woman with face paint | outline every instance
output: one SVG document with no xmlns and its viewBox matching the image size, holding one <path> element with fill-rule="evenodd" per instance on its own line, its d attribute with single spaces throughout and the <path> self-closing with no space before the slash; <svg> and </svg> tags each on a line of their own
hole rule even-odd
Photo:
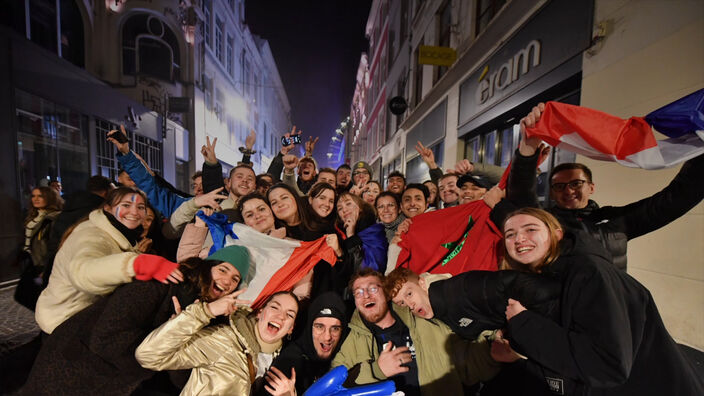
<svg viewBox="0 0 704 396">
<path fill-rule="evenodd" d="M 178 269 L 178 265 L 159 256 L 138 253 L 136 247 L 138 239 L 142 232 L 142 222 L 146 212 L 146 199 L 144 193 L 132 187 L 121 187 L 110 192 L 102 209 L 97 209 L 90 213 L 87 219 L 78 223 L 67 231 L 55 258 L 54 265 L 47 287 L 38 298 L 35 318 L 40 328 L 46 333 L 51 334 L 55 328 L 67 319 L 93 303 L 101 296 L 109 294 L 119 285 L 130 282 L 134 279 L 145 280 L 155 279 L 165 283 L 169 282 L 177 283 L 184 278 Z"/>
<path fill-rule="evenodd" d="M 153 370 L 168 370 L 194 368 L 191 375 L 181 394 L 186 395 L 206 394 L 211 395 L 249 395 L 253 384 L 257 381 L 262 381 L 274 358 L 280 352 L 283 338 L 292 332 L 299 307 L 297 298 L 288 291 L 273 293 L 260 310 L 254 312 L 237 306 L 247 302 L 236 299 L 240 292 L 236 292 L 209 303 L 192 304 L 176 317 L 155 330 L 140 344 L 135 353 L 137 360 L 143 367 Z M 223 314 L 228 318 L 228 324 L 206 327 L 212 319 Z"/>
<path fill-rule="evenodd" d="M 210 302 L 235 291 L 248 270 L 249 256 L 245 247 L 232 246 L 218 250 L 206 260 L 195 258 L 189 259 L 179 265 L 185 280 L 178 284 L 165 284 L 155 281 L 127 283 L 118 287 L 112 294 L 102 297 L 92 305 L 65 321 L 43 340 L 41 350 L 21 394 L 33 395 L 40 394 L 71 395 L 90 394 L 101 388 L 101 394 L 118 395 L 131 395 L 142 381 L 154 376 L 155 372 L 142 368 L 135 358 L 135 348 L 151 331 L 181 312 L 181 306 L 186 307 L 196 300 Z M 180 386 L 184 384 L 191 371 L 187 371 Z"/>
<path fill-rule="evenodd" d="M 527 357 L 526 370 L 542 378 L 543 394 L 576 394 L 634 395 L 657 394 L 704 394 L 704 386 L 691 365 L 667 331 L 650 292 L 631 276 L 613 266 L 610 255 L 597 240 L 580 231 L 565 231 L 554 216 L 541 209 L 523 208 L 508 216 L 503 227 L 506 256 L 505 267 L 536 273 L 556 279 L 562 283 L 559 320 L 553 321 L 525 307 L 520 302 L 509 298 L 506 312 L 508 341 L 513 349 Z"/>
</svg>

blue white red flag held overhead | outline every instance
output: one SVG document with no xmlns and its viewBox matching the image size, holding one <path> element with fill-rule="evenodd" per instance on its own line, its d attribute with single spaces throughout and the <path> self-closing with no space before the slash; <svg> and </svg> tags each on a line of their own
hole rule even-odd
<svg viewBox="0 0 704 396">
<path fill-rule="evenodd" d="M 550 145 L 559 147 L 593 159 L 617 162 L 625 166 L 649 169 L 659 169 L 673 166 L 704 153 L 704 88 L 658 109 L 643 117 L 634 117 L 623 119 L 595 110 L 583 107 L 554 102 L 548 102 L 536 126 L 527 130 L 527 137 L 539 137 Z M 652 129 L 668 137 L 657 141 Z"/>
</svg>

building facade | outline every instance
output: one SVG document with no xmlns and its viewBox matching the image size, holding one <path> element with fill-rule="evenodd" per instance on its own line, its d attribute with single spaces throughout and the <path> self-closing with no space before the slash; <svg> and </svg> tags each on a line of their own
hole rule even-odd
<svg viewBox="0 0 704 396">
<path fill-rule="evenodd" d="M 518 144 L 518 122 L 537 102 L 552 100 L 594 108 L 625 118 L 644 114 L 703 87 L 704 48 L 699 38 L 704 36 L 704 3 L 697 1 L 634 1 L 584 0 L 569 2 L 542 0 L 513 1 L 505 0 L 417 0 L 411 1 L 375 0 L 367 28 L 372 56 L 380 45 L 373 32 L 386 30 L 388 73 L 383 85 L 386 102 L 400 95 L 409 106 L 401 115 L 394 115 L 386 108 L 386 122 L 380 125 L 382 138 L 374 139 L 363 152 L 351 146 L 351 152 L 363 153 L 355 159 L 381 162 L 381 182 L 391 169 L 404 171 L 410 183 L 429 179 L 428 170 L 413 147 L 419 141 L 433 150 L 438 164 L 449 169 L 460 159 L 506 166 Z M 704 349 L 704 271 L 704 203 L 667 227 L 629 242 L 629 272 L 652 291 L 669 331 L 677 341 Z M 679 169 L 649 171 L 630 169 L 612 163 L 598 162 L 566 151 L 554 150 L 541 168 L 538 187 L 544 200 L 548 190 L 546 175 L 554 165 L 564 162 L 581 161 L 592 168 L 597 188 L 594 200 L 604 204 L 622 205 L 651 195 L 665 187 Z M 457 56 L 451 67 L 419 64 L 421 45 L 455 49 Z M 375 134 L 368 121 L 358 129 Z M 374 110 L 366 107 L 367 121 Z M 676 235 L 690 235 L 686 242 Z M 374 85 L 370 66 L 370 88 Z"/>
<path fill-rule="evenodd" d="M 15 260 L 22 236 L 23 215 L 32 188 L 55 179 L 60 180 L 68 193 L 84 188 L 89 175 L 99 174 L 115 179 L 119 170 L 114 148 L 105 138 L 108 131 L 125 124 L 131 146 L 153 170 L 183 191 L 189 191 L 190 177 L 203 164 L 200 149 L 207 137 L 218 138 L 217 153 L 227 171 L 243 157 L 239 150 L 251 128 L 258 133 L 253 160 L 256 173 L 265 168 L 278 150 L 277 137 L 290 127 L 290 108 L 268 42 L 251 34 L 244 22 L 244 0 L 165 0 L 159 1 L 5 0 L 0 18 L 0 57 L 8 61 L 0 62 L 0 119 L 4 172 L 0 179 L 2 187 L 3 213 L 8 220 L 0 226 L 0 282 L 12 282 L 19 273 Z"/>
</svg>

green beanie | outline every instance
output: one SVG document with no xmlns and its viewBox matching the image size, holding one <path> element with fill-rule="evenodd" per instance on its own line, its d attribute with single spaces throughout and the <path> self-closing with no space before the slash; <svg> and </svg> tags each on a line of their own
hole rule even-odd
<svg viewBox="0 0 704 396">
<path fill-rule="evenodd" d="M 207 257 L 207 260 L 219 260 L 230 264 L 240 272 L 241 279 L 245 280 L 249 269 L 249 254 L 247 249 L 242 246 L 233 245 L 231 246 L 224 247 Z"/>
</svg>

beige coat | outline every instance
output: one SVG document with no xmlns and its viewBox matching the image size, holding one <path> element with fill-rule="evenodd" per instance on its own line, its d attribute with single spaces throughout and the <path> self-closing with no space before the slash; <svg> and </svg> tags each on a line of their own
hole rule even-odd
<svg viewBox="0 0 704 396">
<path fill-rule="evenodd" d="M 133 264 L 138 254 L 128 240 L 109 221 L 101 209 L 97 209 L 89 214 L 88 220 L 81 223 L 76 227 L 57 252 L 47 288 L 40 294 L 36 307 L 35 319 L 42 330 L 49 334 L 64 321 L 94 302 L 101 296 L 111 293 L 117 286 L 131 281 L 135 274 Z"/>
<path fill-rule="evenodd" d="M 252 311 L 244 307 L 231 315 L 229 325 L 206 327 L 213 317 L 207 309 L 205 303 L 197 303 L 189 306 L 177 316 L 149 334 L 135 351 L 136 360 L 144 367 L 153 370 L 172 370 L 193 368 L 190 377 L 180 395 L 249 395 L 254 374 L 257 370 L 257 358 L 260 348 L 255 335 L 256 320 L 248 314 Z M 273 355 L 280 353 L 280 347 Z"/>
</svg>

